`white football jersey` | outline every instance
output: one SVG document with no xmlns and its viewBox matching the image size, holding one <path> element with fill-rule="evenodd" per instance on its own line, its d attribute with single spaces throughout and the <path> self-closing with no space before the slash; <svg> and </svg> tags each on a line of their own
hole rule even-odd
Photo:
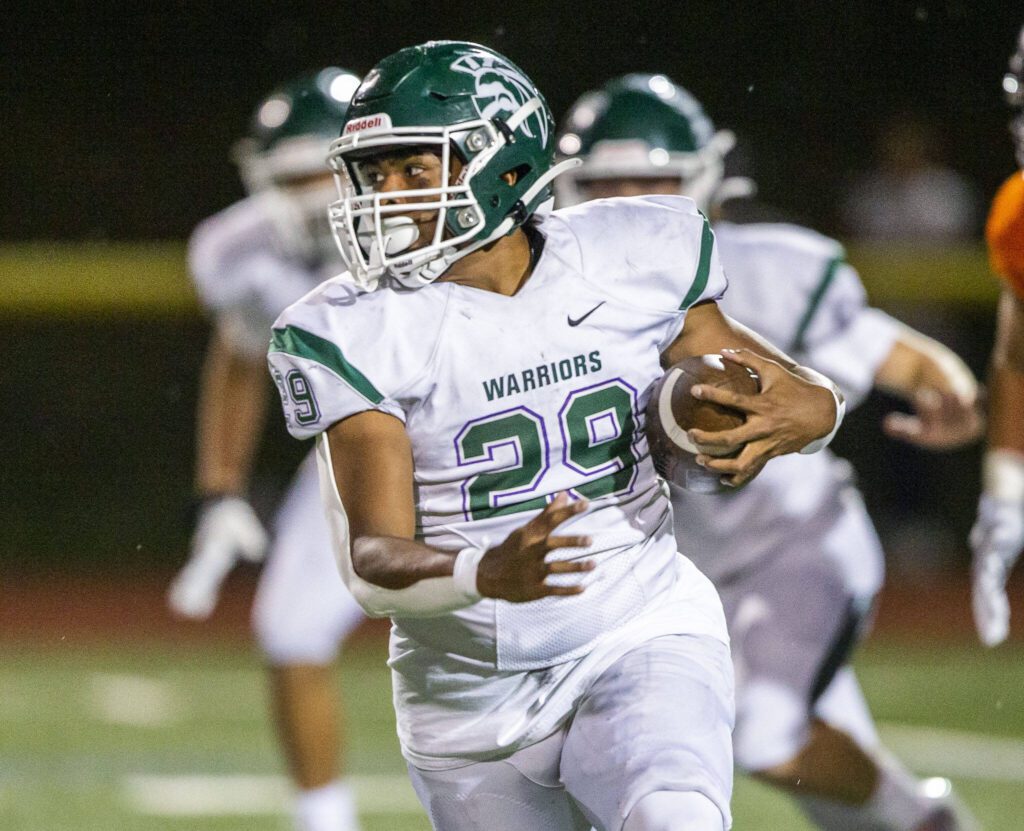
<svg viewBox="0 0 1024 831">
<path fill-rule="evenodd" d="M 389 286 L 364 294 L 340 279 L 328 281 L 291 307 L 276 321 L 269 359 L 292 434 L 301 438 L 319 435 L 337 421 L 360 411 L 379 410 L 402 420 L 413 447 L 418 540 L 445 549 L 495 545 L 528 521 L 561 490 L 589 499 L 591 508 L 562 527 L 559 533 L 592 535 L 591 548 L 559 550 L 556 556 L 597 560 L 591 583 L 582 595 L 517 604 L 486 599 L 464 610 L 431 619 L 395 619 L 391 644 L 400 734 L 407 757 L 423 767 L 472 758 L 527 742 L 539 729 L 540 686 L 571 673 L 571 667 L 666 599 L 685 597 L 683 608 L 666 616 L 668 631 L 726 637 L 720 606 L 703 577 L 676 552 L 667 495 L 652 466 L 644 433 L 644 412 L 651 384 L 662 374 L 658 357 L 680 332 L 688 307 L 721 296 L 726 284 L 710 228 L 691 201 L 677 196 L 598 201 L 546 216 L 539 227 L 546 244 L 528 282 L 512 297 L 442 281 L 413 291 Z M 545 710 L 543 729 L 551 730 L 572 704 L 565 695 L 563 705 Z"/>
<path fill-rule="evenodd" d="M 721 306 L 728 315 L 755 330 L 799 362 L 826 374 L 841 387 L 850 406 L 856 406 L 872 388 L 875 372 L 889 354 L 899 334 L 900 324 L 885 313 L 867 306 L 865 292 L 856 271 L 845 262 L 842 245 L 809 229 L 787 224 L 735 224 L 724 222 L 715 224 L 716 239 L 730 286 Z M 827 450 L 811 455 L 793 454 L 773 459 L 752 482 L 734 494 L 697 495 L 672 487 L 677 537 L 681 550 L 717 583 L 747 570 L 761 558 L 777 551 L 804 528 L 819 534 L 843 508 L 843 490 L 850 481 L 850 465 Z M 865 554 L 860 563 L 843 562 L 852 590 L 869 594 L 881 587 L 882 565 Z"/>
<path fill-rule="evenodd" d="M 264 354 L 273 321 L 284 309 L 322 281 L 339 272 L 341 261 L 313 265 L 288 252 L 271 217 L 271 198 L 257 193 L 234 204 L 201 222 L 190 237 L 188 248 L 188 260 L 191 274 L 203 307 L 221 321 L 236 348 L 257 356 Z"/>
</svg>

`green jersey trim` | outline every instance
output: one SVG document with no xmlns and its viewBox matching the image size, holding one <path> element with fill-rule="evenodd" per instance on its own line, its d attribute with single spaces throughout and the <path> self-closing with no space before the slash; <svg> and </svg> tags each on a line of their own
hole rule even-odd
<svg viewBox="0 0 1024 831">
<path fill-rule="evenodd" d="M 826 292 L 837 274 L 839 267 L 845 263 L 845 255 L 840 255 L 831 259 L 826 266 L 818 285 L 811 296 L 808 306 L 797 328 L 793 343 L 793 351 L 803 351 L 806 345 L 804 341 L 808 330 Z"/>
<path fill-rule="evenodd" d="M 697 300 L 704 291 L 708 283 L 714 238 L 708 219 L 704 216 L 698 265 L 694 279 L 689 290 L 678 309 L 685 311 Z"/>
<path fill-rule="evenodd" d="M 269 351 L 284 353 L 319 363 L 345 381 L 357 392 L 373 404 L 380 404 L 385 398 L 358 369 L 348 362 L 337 345 L 301 328 L 289 325 L 282 329 L 274 329 Z"/>
</svg>

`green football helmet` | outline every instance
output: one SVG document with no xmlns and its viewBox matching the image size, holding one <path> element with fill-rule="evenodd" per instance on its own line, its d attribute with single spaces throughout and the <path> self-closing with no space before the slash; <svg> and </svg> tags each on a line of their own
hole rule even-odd
<svg viewBox="0 0 1024 831">
<path fill-rule="evenodd" d="M 316 176 L 331 172 L 326 163 L 328 149 L 344 123 L 348 102 L 361 80 L 353 72 L 329 66 L 315 73 L 301 76 L 274 90 L 258 106 L 252 118 L 249 135 L 236 144 L 233 155 L 247 193 L 259 195 L 275 225 L 287 252 L 308 260 L 338 257 L 327 217 L 327 205 L 334 199 L 335 189 L 330 179 L 317 183 Z"/>
<path fill-rule="evenodd" d="M 433 41 L 389 55 L 369 73 L 352 98 L 342 136 L 331 145 L 328 160 L 335 172 L 340 197 L 330 206 L 330 217 L 339 249 L 355 283 L 372 289 L 384 275 L 402 285 L 416 287 L 436 280 L 457 260 L 514 230 L 551 199 L 550 181 L 577 160 L 553 167 L 555 126 L 547 103 L 528 77 L 508 59 L 484 46 L 466 42 Z M 388 199 L 402 198 L 403 203 L 383 202 L 359 162 L 401 148 L 431 149 L 441 160 L 441 187 L 389 192 Z M 418 248 L 419 229 L 405 213 L 437 210 L 438 216 L 434 237 Z M 463 165 L 457 181 L 451 181 L 454 157 Z M 508 184 L 501 174 L 516 172 L 515 184 Z"/>
<path fill-rule="evenodd" d="M 735 134 L 726 130 L 716 130 L 698 101 L 684 89 L 663 75 L 630 74 L 610 81 L 600 90 L 586 93 L 570 108 L 558 141 L 559 153 L 565 157 L 582 159 L 582 165 L 558 181 L 557 190 L 559 205 L 563 207 L 583 202 L 586 198 L 581 185 L 589 180 L 607 179 L 679 177 L 680 193 L 694 199 L 700 209 L 706 211 L 723 180 L 725 156 L 735 144 Z"/>
</svg>

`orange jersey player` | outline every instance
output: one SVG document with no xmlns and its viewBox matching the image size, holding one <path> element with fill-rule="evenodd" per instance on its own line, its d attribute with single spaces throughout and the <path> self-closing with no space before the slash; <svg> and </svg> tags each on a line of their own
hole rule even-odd
<svg viewBox="0 0 1024 831">
<path fill-rule="evenodd" d="M 1018 298 L 1024 298 L 1024 170 L 1017 170 L 1004 183 L 994 198 L 986 228 L 986 235 L 991 266 Z"/>
<path fill-rule="evenodd" d="M 1005 182 L 994 199 L 986 230 L 992 269 L 1003 279 L 990 372 L 990 403 L 988 443 L 983 465 L 983 488 L 976 521 L 970 539 L 973 552 L 973 608 L 980 639 L 990 647 L 1006 639 L 1009 629 L 1009 607 L 1004 586 L 1009 572 L 1024 546 L 1024 170 L 1018 170 Z M 1024 28 L 1002 85 L 1016 113 L 1010 127 L 1014 138 L 1019 168 L 1024 168 Z"/>
</svg>

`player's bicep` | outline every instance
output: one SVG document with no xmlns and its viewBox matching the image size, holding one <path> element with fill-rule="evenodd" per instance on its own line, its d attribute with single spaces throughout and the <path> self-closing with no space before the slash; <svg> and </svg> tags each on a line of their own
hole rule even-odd
<svg viewBox="0 0 1024 831">
<path fill-rule="evenodd" d="M 725 349 L 747 349 L 776 361 L 789 369 L 796 365 L 794 361 L 759 335 L 726 315 L 715 301 L 707 301 L 688 309 L 681 332 L 661 355 L 661 365 L 668 367 L 687 357 L 720 352 Z"/>
<path fill-rule="evenodd" d="M 412 539 L 415 529 L 412 447 L 403 423 L 396 417 L 373 410 L 358 413 L 334 424 L 326 432 L 334 478 L 348 521 L 351 539 L 368 536 L 380 536 Z"/>
</svg>

